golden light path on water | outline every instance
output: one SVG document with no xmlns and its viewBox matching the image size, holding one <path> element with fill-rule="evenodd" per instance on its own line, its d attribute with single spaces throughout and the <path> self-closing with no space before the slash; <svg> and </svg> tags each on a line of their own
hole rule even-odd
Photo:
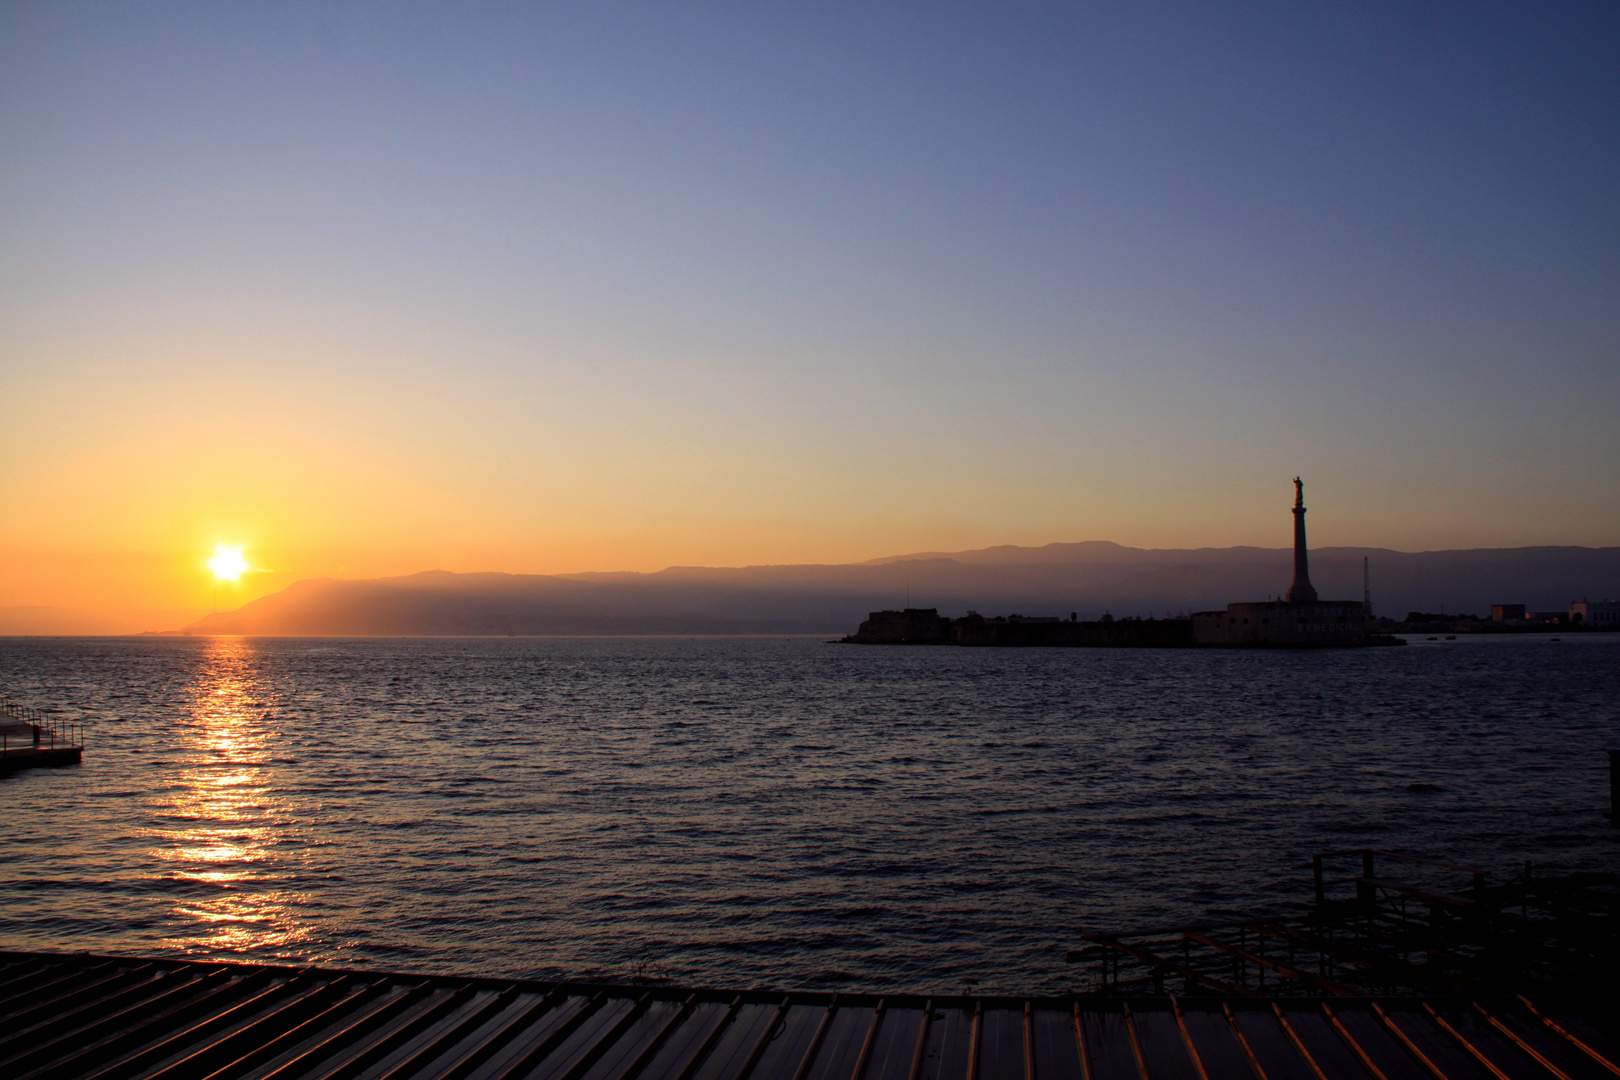
<svg viewBox="0 0 1620 1080">
<path fill-rule="evenodd" d="M 180 767 L 156 807 L 153 857 L 172 868 L 167 876 L 200 884 L 178 901 L 172 915 L 179 928 L 171 943 L 189 952 L 219 954 L 295 950 L 315 935 L 297 913 L 308 898 L 281 885 L 283 850 L 292 840 L 289 808 L 278 805 L 266 768 L 274 749 L 275 690 L 258 675 L 253 642 L 245 638 L 213 638 L 205 648 L 192 694 L 189 715 L 180 719 Z"/>
</svg>

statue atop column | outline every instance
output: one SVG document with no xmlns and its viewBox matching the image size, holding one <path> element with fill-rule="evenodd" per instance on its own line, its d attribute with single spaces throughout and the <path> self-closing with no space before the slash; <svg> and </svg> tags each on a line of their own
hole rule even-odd
<svg viewBox="0 0 1620 1080">
<path fill-rule="evenodd" d="M 1294 603 L 1310 603 L 1318 600 L 1318 594 L 1309 581 L 1305 520 L 1306 509 L 1303 503 L 1303 482 L 1297 476 L 1294 481 L 1296 488 L 1296 501 L 1292 511 L 1295 519 L 1294 581 L 1286 596 L 1287 601 Z"/>
</svg>

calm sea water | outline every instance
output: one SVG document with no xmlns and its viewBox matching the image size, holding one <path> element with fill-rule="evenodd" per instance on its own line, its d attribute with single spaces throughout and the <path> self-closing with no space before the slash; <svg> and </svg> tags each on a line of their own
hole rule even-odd
<svg viewBox="0 0 1620 1080">
<path fill-rule="evenodd" d="M 84 721 L 90 743 L 82 768 L 25 772 L 0 781 L 0 945 L 302 962 L 409 970 L 813 988 L 1064 991 L 1084 976 L 1063 962 L 1081 927 L 1123 928 L 1284 906 L 1308 899 L 1312 851 L 1376 845 L 1480 866 L 1502 877 L 1522 867 L 1615 869 L 1620 847 L 1607 823 L 1606 749 L 1620 745 L 1620 634 L 1565 639 L 1510 638 L 1334 653 L 860 648 L 806 639 L 504 639 L 498 640 L 0 639 L 0 686 L 7 696 Z"/>
</svg>

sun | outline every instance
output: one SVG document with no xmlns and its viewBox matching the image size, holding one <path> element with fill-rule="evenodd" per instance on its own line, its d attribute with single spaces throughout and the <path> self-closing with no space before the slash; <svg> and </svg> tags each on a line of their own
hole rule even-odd
<svg viewBox="0 0 1620 1080">
<path fill-rule="evenodd" d="M 216 545 L 215 553 L 207 564 L 218 580 L 236 582 L 249 567 L 243 553 L 241 545 L 229 545 L 221 543 Z"/>
</svg>

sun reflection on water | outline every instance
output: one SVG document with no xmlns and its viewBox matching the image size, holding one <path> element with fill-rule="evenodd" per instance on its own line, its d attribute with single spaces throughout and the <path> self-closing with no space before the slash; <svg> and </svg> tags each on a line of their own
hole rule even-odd
<svg viewBox="0 0 1620 1080">
<path fill-rule="evenodd" d="M 288 809 L 277 804 L 271 780 L 276 692 L 260 675 L 253 641 L 239 638 L 213 638 L 204 647 L 188 714 L 178 719 L 179 764 L 157 805 L 154 856 L 167 865 L 166 880 L 188 884 L 172 911 L 171 944 L 190 952 L 284 956 L 312 938 L 312 930 L 297 911 L 308 899 L 285 883 L 296 869 L 289 852 L 303 847 Z"/>
</svg>

